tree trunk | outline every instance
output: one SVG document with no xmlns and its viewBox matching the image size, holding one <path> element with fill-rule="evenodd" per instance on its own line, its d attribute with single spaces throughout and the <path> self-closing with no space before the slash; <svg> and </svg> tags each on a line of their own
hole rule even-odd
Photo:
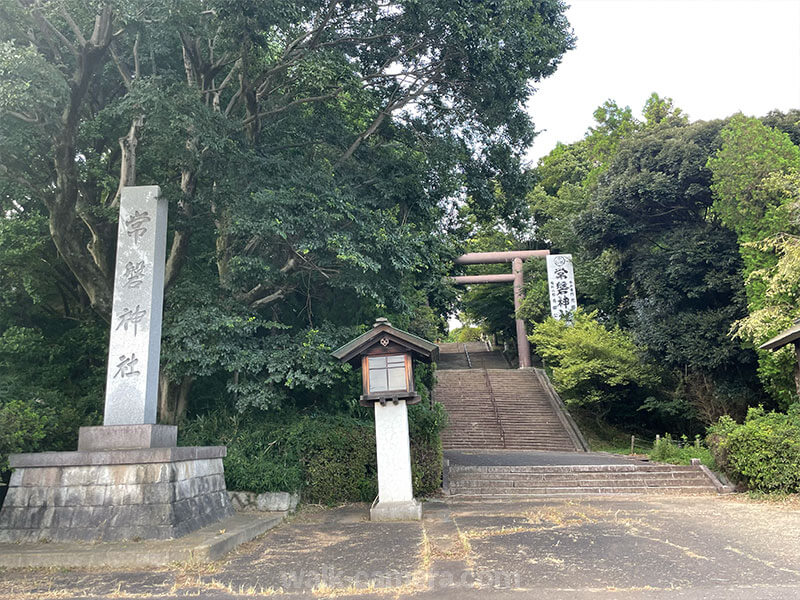
<svg viewBox="0 0 800 600">
<path fill-rule="evenodd" d="M 67 265 L 87 294 L 93 308 L 105 319 L 111 321 L 112 279 L 110 253 L 111 240 L 104 239 L 110 229 L 96 222 L 90 211 L 81 210 L 81 203 L 77 162 L 77 134 L 82 109 L 91 82 L 95 74 L 102 66 L 111 38 L 111 9 L 107 5 L 96 18 L 94 31 L 89 41 L 82 40 L 78 53 L 78 62 L 70 84 L 69 100 L 61 118 L 61 129 L 54 137 L 54 165 L 56 176 L 54 195 L 48 203 L 50 232 L 55 246 Z M 87 232 L 92 240 L 87 244 Z"/>
<path fill-rule="evenodd" d="M 194 377 L 188 376 L 184 376 L 180 382 L 171 381 L 162 369 L 159 374 L 159 395 L 158 399 L 159 421 L 161 424 L 172 425 L 176 425 L 185 417 L 188 404 L 188 398 L 192 385 L 194 381 Z"/>
</svg>

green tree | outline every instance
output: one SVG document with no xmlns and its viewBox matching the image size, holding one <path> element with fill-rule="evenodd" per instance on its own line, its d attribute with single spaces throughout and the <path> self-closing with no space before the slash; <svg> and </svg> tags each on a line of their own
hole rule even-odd
<svg viewBox="0 0 800 600">
<path fill-rule="evenodd" d="M 683 125 L 688 124 L 688 117 L 681 108 L 676 107 L 672 98 L 668 97 L 660 97 L 655 91 L 648 99 L 645 104 L 642 112 L 645 119 L 645 123 L 647 127 L 652 127 L 665 123 L 671 125 Z"/>
<path fill-rule="evenodd" d="M 591 412 L 598 420 L 607 419 L 612 422 L 631 424 L 639 408 L 651 392 L 660 382 L 656 368 L 642 360 L 641 351 L 630 336 L 617 326 L 607 328 L 597 321 L 597 313 L 588 314 L 578 308 L 570 321 L 549 318 L 535 326 L 529 338 L 536 350 L 552 373 L 553 382 L 567 404 Z"/>
<path fill-rule="evenodd" d="M 620 322 L 631 330 L 638 344 L 646 348 L 650 357 L 672 372 L 676 383 L 671 402 L 662 405 L 666 410 L 713 422 L 722 413 L 742 414 L 747 404 L 753 401 L 754 387 L 753 377 L 754 355 L 727 337 L 733 322 L 747 314 L 736 237 L 708 214 L 712 203 L 710 171 L 705 167 L 709 156 L 719 149 L 721 122 L 687 124 L 677 124 L 648 128 L 631 136 L 620 147 L 601 184 L 593 191 L 591 207 L 581 215 L 576 227 L 590 249 L 598 256 L 614 248 L 619 260 L 616 275 L 626 286 L 616 311 Z"/>
<path fill-rule="evenodd" d="M 800 202 L 800 147 L 793 143 L 788 134 L 739 114 L 722 131 L 723 146 L 707 162 L 713 174 L 714 211 L 726 225 L 737 233 L 744 264 L 744 273 L 750 316 L 739 321 L 733 332 L 736 336 L 756 345 L 762 343 L 800 316 L 795 304 L 798 273 L 793 271 L 793 236 L 798 233 L 797 220 L 793 213 Z M 759 375 L 766 388 L 775 400 L 786 406 L 797 399 L 797 386 L 793 379 L 795 367 L 787 352 L 776 353 L 759 351 Z"/>
<path fill-rule="evenodd" d="M 453 297 L 442 281 L 455 248 L 441 224 L 456 198 L 469 194 L 478 206 L 491 206 L 497 182 L 510 191 L 522 186 L 521 156 L 534 131 L 523 109 L 530 83 L 552 73 L 573 40 L 559 0 L 461 4 L 448 1 L 421 3 L 403 0 L 387 4 L 283 1 L 271 3 L 156 0 L 151 3 L 19 2 L 0 0 L 0 205 L 18 226 L 30 222 L 57 278 L 33 261 L 26 262 L 27 287 L 15 287 L 11 271 L 2 274 L 14 295 L 46 293 L 50 320 L 91 322 L 110 319 L 118 196 L 122 185 L 158 183 L 171 206 L 160 412 L 162 421 L 175 422 L 187 409 L 195 380 L 204 380 L 198 395 L 222 381 L 240 406 L 276 407 L 286 402 L 325 402 L 325 386 L 342 385 L 348 376 L 327 357 L 329 350 L 379 314 L 425 331 L 438 326 Z M 102 360 L 102 351 L 90 345 L 91 361 Z M 514 213 L 514 194 L 503 210 Z"/>
</svg>

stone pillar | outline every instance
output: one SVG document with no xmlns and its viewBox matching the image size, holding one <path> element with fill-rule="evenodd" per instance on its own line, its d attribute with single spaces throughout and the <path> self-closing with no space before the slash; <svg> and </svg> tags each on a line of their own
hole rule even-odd
<svg viewBox="0 0 800 600">
<path fill-rule="evenodd" d="M 104 426 L 79 428 L 78 452 L 51 452 L 11 455 L 8 462 L 14 470 L 0 514 L 0 541 L 20 542 L 85 540 L 162 539 L 180 536 L 230 516 L 233 512 L 226 490 L 222 461 L 226 454 L 226 447 L 177 447 L 177 426 L 155 425 L 156 417 L 167 224 L 167 202 L 159 197 L 158 186 L 124 187 L 121 198 L 104 422 Z"/>
<path fill-rule="evenodd" d="M 530 348 L 525 325 L 523 319 L 519 318 L 515 318 L 518 351 L 519 363 L 519 368 L 529 368 L 531 365 Z M 515 312 L 519 312 L 524 295 L 523 262 L 521 258 L 514 258 L 512 264 L 512 269 L 514 277 L 513 287 L 514 289 L 514 302 Z"/>
<path fill-rule="evenodd" d="M 370 510 L 370 519 L 375 521 L 420 520 L 422 516 L 422 506 L 413 496 L 407 406 L 405 400 L 399 400 L 396 404 L 388 400 L 385 405 L 375 402 L 375 426 L 379 492 L 377 504 Z"/>
<path fill-rule="evenodd" d="M 104 415 L 104 425 L 127 425 L 154 424 L 156 420 L 167 227 L 167 201 L 160 197 L 159 186 L 123 187 L 120 205 L 115 277 Z"/>
</svg>

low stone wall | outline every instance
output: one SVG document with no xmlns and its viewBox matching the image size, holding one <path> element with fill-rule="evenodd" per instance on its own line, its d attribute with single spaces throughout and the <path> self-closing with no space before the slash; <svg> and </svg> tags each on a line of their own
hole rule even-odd
<svg viewBox="0 0 800 600">
<path fill-rule="evenodd" d="M 14 469 L 0 516 L 0 541 L 85 540 L 165 539 L 178 537 L 234 514 L 225 487 L 222 458 L 225 453 L 224 447 L 205 448 L 161 448 L 126 451 L 44 453 L 33 455 L 15 455 L 11 457 Z"/>
<path fill-rule="evenodd" d="M 264 511 L 268 512 L 277 511 L 286 511 L 291 512 L 296 509 L 299 499 L 299 494 L 286 492 L 270 492 L 259 494 L 253 492 L 241 491 L 229 491 L 228 493 L 231 503 L 235 510 L 240 511 Z"/>
</svg>

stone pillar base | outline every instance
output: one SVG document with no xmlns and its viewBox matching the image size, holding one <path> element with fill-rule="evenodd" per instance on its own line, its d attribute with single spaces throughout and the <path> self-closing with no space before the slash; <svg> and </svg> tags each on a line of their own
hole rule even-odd
<svg viewBox="0 0 800 600">
<path fill-rule="evenodd" d="M 179 537 L 229 516 L 234 512 L 226 491 L 222 460 L 226 453 L 226 447 L 177 447 L 173 446 L 122 450 L 59 452 L 11 455 L 8 460 L 13 471 L 0 516 L 0 542 L 69 541 L 73 540 L 104 541 L 143 539 L 166 539 Z"/>
<path fill-rule="evenodd" d="M 371 508 L 370 513 L 370 521 L 399 521 L 422 520 L 422 504 L 416 500 L 412 500 L 407 501 L 391 502 L 380 502 Z"/>
<path fill-rule="evenodd" d="M 160 448 L 173 447 L 177 446 L 177 426 L 153 424 L 131 425 L 85 426 L 79 429 L 78 451 L 114 450 L 125 449 Z"/>
</svg>

